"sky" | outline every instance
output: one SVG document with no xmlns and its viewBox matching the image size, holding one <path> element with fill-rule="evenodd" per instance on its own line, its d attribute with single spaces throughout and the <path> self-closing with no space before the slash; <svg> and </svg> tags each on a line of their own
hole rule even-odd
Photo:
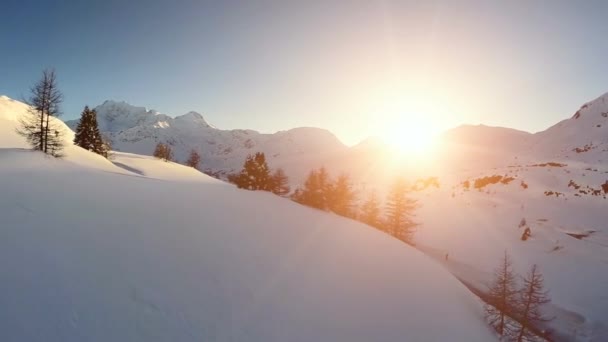
<svg viewBox="0 0 608 342">
<path fill-rule="evenodd" d="M 345 144 L 353 145 L 369 136 L 400 135 L 422 132 L 433 134 L 465 123 L 511 127 L 536 133 L 571 115 L 584 103 L 608 92 L 608 1 L 518 1 L 360 1 L 356 0 L 200 1 L 114 1 L 55 1 L 3 0 L 0 12 L 0 93 L 17 99 L 27 97 L 29 86 L 36 82 L 45 67 L 55 67 L 64 96 L 63 119 L 77 118 L 85 105 L 95 106 L 107 99 L 120 100 L 176 116 L 192 110 L 202 113 L 209 122 L 222 129 L 247 128 L 269 133 L 301 126 L 322 127 L 334 132 Z"/>
</svg>

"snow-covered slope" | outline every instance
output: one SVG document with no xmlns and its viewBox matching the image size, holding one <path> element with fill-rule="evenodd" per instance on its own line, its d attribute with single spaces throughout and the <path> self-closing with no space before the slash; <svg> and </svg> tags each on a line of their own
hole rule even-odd
<svg viewBox="0 0 608 342">
<path fill-rule="evenodd" d="M 70 145 L 63 161 L 27 149 L 14 131 L 16 119 L 25 107 L 5 98 L 0 100 L 0 287 L 0 329 L 3 341 L 421 341 L 492 341 L 494 336 L 483 321 L 480 302 L 445 269 L 425 255 L 363 224 L 307 208 L 268 193 L 242 191 L 176 164 L 118 152 L 113 163 Z"/>
</svg>

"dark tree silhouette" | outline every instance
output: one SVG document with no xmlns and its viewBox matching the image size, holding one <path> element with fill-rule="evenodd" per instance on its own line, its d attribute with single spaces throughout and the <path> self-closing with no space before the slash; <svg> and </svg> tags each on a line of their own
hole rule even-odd
<svg viewBox="0 0 608 342">
<path fill-rule="evenodd" d="M 534 341 L 538 340 L 537 335 L 532 332 L 531 328 L 549 320 L 542 315 L 540 308 L 545 304 L 550 302 L 547 291 L 544 290 L 544 280 L 542 275 L 537 266 L 533 265 L 529 272 L 523 280 L 523 286 L 519 292 L 519 311 L 518 316 L 520 324 L 519 330 L 517 333 L 517 342 L 530 341 Z"/>
<path fill-rule="evenodd" d="M 302 188 L 298 188 L 292 197 L 294 201 L 317 209 L 327 210 L 328 202 L 328 195 L 331 190 L 331 186 L 328 173 L 324 167 L 318 170 L 312 170 L 309 174 Z"/>
<path fill-rule="evenodd" d="M 398 179 L 391 188 L 386 201 L 386 221 L 385 226 L 388 233 L 405 242 L 413 245 L 413 235 L 416 224 L 412 219 L 414 209 L 416 209 L 417 201 L 408 197 L 407 194 L 409 190 L 406 182 L 402 179 Z"/>
<path fill-rule="evenodd" d="M 63 139 L 64 131 L 60 124 L 50 119 L 51 116 L 55 117 L 61 115 L 60 105 L 64 97 L 58 87 L 56 75 L 54 69 L 45 69 L 40 80 L 34 86 L 30 88 L 31 96 L 27 102 L 31 107 L 28 113 L 20 119 L 20 126 L 16 132 L 25 137 L 29 144 L 35 149 L 60 158 L 63 147 Z"/>
<path fill-rule="evenodd" d="M 167 162 L 173 160 L 173 153 L 171 148 L 168 144 L 158 143 L 153 154 L 154 157 L 161 159 Z"/>
<path fill-rule="evenodd" d="M 271 191 L 276 194 L 280 196 L 284 196 L 288 195 L 290 191 L 290 187 L 288 184 L 288 178 L 283 169 L 279 168 L 274 171 L 271 177 Z"/>
<path fill-rule="evenodd" d="M 74 142 L 76 145 L 93 152 L 101 155 L 107 158 L 108 151 L 106 143 L 99 130 L 95 110 L 91 110 L 86 105 L 81 115 L 81 118 L 76 128 Z"/>
<path fill-rule="evenodd" d="M 512 322 L 509 317 L 513 315 L 518 300 L 517 295 L 518 292 L 515 275 L 512 268 L 512 262 L 506 250 L 501 264 L 494 272 L 494 277 L 489 289 L 487 304 L 485 306 L 485 315 L 488 322 L 497 332 L 500 336 L 504 336 L 508 338 L 513 338 L 515 329 Z"/>
<path fill-rule="evenodd" d="M 201 158 L 199 154 L 194 150 L 191 150 L 191 151 L 188 158 L 186 162 L 186 165 L 194 168 L 197 169 L 200 163 Z"/>
<path fill-rule="evenodd" d="M 243 168 L 239 174 L 229 176 L 229 181 L 237 185 L 237 187 L 249 190 L 255 190 L 272 191 L 272 181 L 269 168 L 266 162 L 264 153 L 258 152 L 254 155 L 248 155 L 244 163 Z"/>
</svg>

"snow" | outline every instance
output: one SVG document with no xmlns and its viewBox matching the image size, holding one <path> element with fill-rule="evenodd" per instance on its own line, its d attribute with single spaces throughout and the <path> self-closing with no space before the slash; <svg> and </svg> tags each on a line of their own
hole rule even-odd
<svg viewBox="0 0 608 342">
<path fill-rule="evenodd" d="M 0 329 L 3 341 L 412 341 L 490 341 L 496 339 L 484 322 L 480 302 L 441 265 L 424 254 L 361 223 L 308 208 L 271 194 L 239 190 L 184 166 L 126 153 L 115 153 L 113 163 L 74 146 L 67 146 L 65 160 L 54 159 L 27 149 L 13 130 L 23 105 L 0 98 L 0 290 Z"/>
</svg>

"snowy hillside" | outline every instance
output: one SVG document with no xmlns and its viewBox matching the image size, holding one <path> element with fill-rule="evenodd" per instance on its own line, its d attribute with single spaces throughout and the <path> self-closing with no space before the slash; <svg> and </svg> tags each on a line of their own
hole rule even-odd
<svg viewBox="0 0 608 342">
<path fill-rule="evenodd" d="M 65 160 L 53 159 L 26 148 L 14 131 L 18 118 L 27 108 L 14 100 L 0 98 L 0 294 L 0 329 L 3 341 L 421 341 L 491 341 L 496 339 L 483 320 L 480 302 L 442 266 L 425 255 L 363 224 L 307 208 L 268 193 L 242 191 L 180 165 L 131 154 L 117 153 L 113 163 L 74 146 L 67 147 Z"/>
</svg>

